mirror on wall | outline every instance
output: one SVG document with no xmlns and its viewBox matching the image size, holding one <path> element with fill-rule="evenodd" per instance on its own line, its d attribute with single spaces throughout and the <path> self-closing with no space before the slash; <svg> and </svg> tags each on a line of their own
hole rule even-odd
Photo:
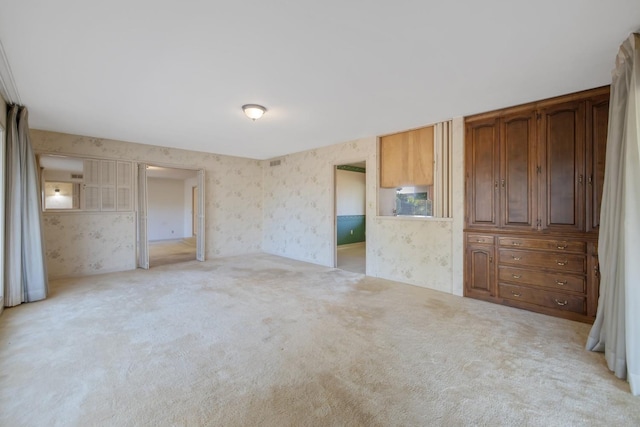
<svg viewBox="0 0 640 427">
<path fill-rule="evenodd" d="M 81 206 L 83 175 L 83 159 L 73 157 L 47 154 L 39 156 L 39 164 L 41 169 L 41 173 L 43 196 L 43 206 L 45 210 L 51 209 L 60 210 L 78 210 Z"/>
</svg>

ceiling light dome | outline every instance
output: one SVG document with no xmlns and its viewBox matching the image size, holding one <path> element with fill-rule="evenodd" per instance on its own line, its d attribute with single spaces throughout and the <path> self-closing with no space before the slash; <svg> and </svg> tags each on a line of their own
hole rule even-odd
<svg viewBox="0 0 640 427">
<path fill-rule="evenodd" d="M 242 108 L 246 116 L 254 121 L 260 118 L 267 111 L 265 107 L 257 104 L 246 104 L 242 106 Z"/>
</svg>

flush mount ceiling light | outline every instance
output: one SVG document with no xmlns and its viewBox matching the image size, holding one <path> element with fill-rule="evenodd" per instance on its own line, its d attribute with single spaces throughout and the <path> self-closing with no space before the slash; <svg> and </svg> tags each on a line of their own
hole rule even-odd
<svg viewBox="0 0 640 427">
<path fill-rule="evenodd" d="M 267 111 L 266 108 L 260 105 L 254 104 L 246 104 L 242 106 L 242 108 L 246 116 L 254 121 L 260 118 Z"/>
</svg>

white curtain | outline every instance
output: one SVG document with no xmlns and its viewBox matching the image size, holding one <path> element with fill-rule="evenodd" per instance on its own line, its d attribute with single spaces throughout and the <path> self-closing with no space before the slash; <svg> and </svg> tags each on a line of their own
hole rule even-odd
<svg viewBox="0 0 640 427">
<path fill-rule="evenodd" d="M 4 290 L 5 306 L 9 307 L 46 298 L 48 286 L 42 234 L 40 185 L 35 157 L 31 145 L 28 124 L 28 113 L 26 108 L 14 105 L 9 110 L 7 120 L 5 211 L 5 265 Z"/>
<path fill-rule="evenodd" d="M 598 248 L 601 276 L 599 301 L 596 319 L 588 338 L 587 349 L 594 351 L 604 351 L 608 367 L 620 378 L 629 380 L 632 394 L 640 396 L 640 260 L 638 256 L 640 240 L 640 34 L 632 34 L 620 47 L 612 80 L 604 184 L 601 212 L 601 219 Z"/>
</svg>

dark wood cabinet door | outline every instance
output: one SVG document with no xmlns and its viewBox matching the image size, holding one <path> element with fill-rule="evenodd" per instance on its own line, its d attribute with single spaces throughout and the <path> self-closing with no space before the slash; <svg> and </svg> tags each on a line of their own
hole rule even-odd
<svg viewBox="0 0 640 427">
<path fill-rule="evenodd" d="M 586 208 L 587 218 L 587 232 L 598 232 L 600 223 L 600 211 L 603 187 L 605 166 L 605 160 L 608 126 L 609 104 L 609 95 L 604 95 L 587 101 L 587 148 L 586 152 L 587 170 Z"/>
<path fill-rule="evenodd" d="M 501 169 L 500 176 L 500 226 L 507 228 L 521 228 L 529 230 L 536 228 L 537 222 L 537 179 L 536 168 L 537 164 L 536 141 L 536 131 L 537 123 L 535 111 L 531 110 L 519 114 L 503 117 L 500 122 Z"/>
<path fill-rule="evenodd" d="M 468 227 L 489 227 L 494 228 L 498 226 L 497 209 L 498 205 L 499 155 L 499 131 L 497 118 L 478 122 L 468 123 L 466 129 L 466 157 L 465 161 L 466 175 L 465 183 L 466 195 L 466 222 Z"/>
<path fill-rule="evenodd" d="M 585 231 L 585 188 L 586 184 L 585 169 L 585 101 L 579 102 L 569 102 L 549 107 L 540 111 L 540 152 L 541 178 L 539 184 L 541 189 L 539 202 L 541 206 L 541 227 L 546 229 L 560 231 Z"/>
<path fill-rule="evenodd" d="M 489 299 L 495 297 L 496 293 L 495 268 L 495 250 L 493 245 L 471 244 L 467 244 L 466 248 L 465 269 L 465 296 L 467 296 L 484 299 Z"/>
</svg>

